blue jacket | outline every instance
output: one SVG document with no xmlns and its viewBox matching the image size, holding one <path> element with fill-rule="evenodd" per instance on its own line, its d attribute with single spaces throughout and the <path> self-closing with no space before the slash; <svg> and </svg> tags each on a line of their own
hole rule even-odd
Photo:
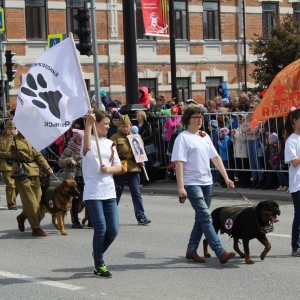
<svg viewBox="0 0 300 300">
<path fill-rule="evenodd" d="M 108 105 L 111 101 L 108 96 L 104 95 L 106 96 L 102 96 L 101 99 L 102 102 L 105 107 L 106 110 L 108 110 L 108 106 L 107 108 Z"/>
<path fill-rule="evenodd" d="M 229 136 L 227 135 L 224 136 L 224 137 L 220 139 L 220 143 L 218 144 L 219 148 L 219 153 L 222 159 L 222 161 L 227 161 L 231 159 L 231 141 Z"/>
<path fill-rule="evenodd" d="M 210 133 L 209 131 L 209 135 L 213 143 L 213 144 L 219 154 L 219 149 L 218 142 L 219 136 L 218 129 L 214 128 Z"/>
<path fill-rule="evenodd" d="M 229 94 L 226 83 L 223 83 L 219 85 L 218 88 L 218 92 L 222 98 L 223 100 L 223 98 L 227 98 L 229 101 L 230 103 L 231 101 L 230 94 Z M 219 88 L 222 88 L 222 93 L 219 92 Z"/>
</svg>

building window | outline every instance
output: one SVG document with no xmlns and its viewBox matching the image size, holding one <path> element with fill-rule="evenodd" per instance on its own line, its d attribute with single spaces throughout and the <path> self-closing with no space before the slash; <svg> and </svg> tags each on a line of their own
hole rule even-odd
<svg viewBox="0 0 300 300">
<path fill-rule="evenodd" d="M 175 35 L 176 39 L 181 39 L 186 40 L 188 39 L 188 35 L 187 12 L 187 1 L 185 0 L 178 1 L 174 1 L 174 6 L 175 26 Z"/>
<path fill-rule="evenodd" d="M 4 8 L 3 3 L 4 5 L 4 1 L 0 0 L 0 7 L 3 8 Z"/>
<path fill-rule="evenodd" d="M 262 30 L 263 30 L 262 34 L 264 39 L 266 39 L 270 38 L 272 29 L 276 26 L 276 21 L 278 14 L 278 4 L 276 3 L 263 3 L 262 6 L 262 11 L 263 9 L 262 16 Z"/>
<path fill-rule="evenodd" d="M 206 89 L 205 94 L 206 102 L 210 100 L 212 100 L 217 96 L 219 96 L 218 91 L 218 87 L 221 83 L 222 82 L 222 78 L 220 77 L 207 77 L 206 80 Z"/>
<path fill-rule="evenodd" d="M 219 2 L 203 2 L 203 23 L 204 35 L 204 39 L 209 40 L 220 40 L 220 21 L 219 17 L 220 13 Z"/>
<path fill-rule="evenodd" d="M 148 89 L 149 93 L 153 94 L 152 95 L 152 99 L 153 98 L 155 99 L 157 95 L 157 80 L 155 79 L 139 79 L 139 87 L 144 86 L 146 86 Z"/>
<path fill-rule="evenodd" d="M 26 38 L 29 39 L 43 39 L 43 40 L 47 39 L 47 29 L 46 6 L 46 1 L 44 0 L 26 0 L 25 4 L 26 6 L 25 10 L 26 26 Z"/>
<path fill-rule="evenodd" d="M 294 3 L 292 4 L 293 6 L 293 13 L 294 19 L 298 22 L 300 22 L 300 4 L 298 3 Z"/>
<path fill-rule="evenodd" d="M 189 99 L 190 99 L 190 82 L 189 78 L 178 78 L 176 79 L 177 91 L 177 95 L 178 101 L 185 101 Z"/>
<path fill-rule="evenodd" d="M 77 10 L 80 8 L 84 9 L 85 8 L 84 4 L 84 0 L 66 0 L 66 14 L 67 30 L 68 34 L 70 32 L 74 32 L 74 31 L 78 26 L 77 22 L 73 17 L 76 12 L 77 14 Z M 75 35 L 74 33 L 74 38 L 79 38 Z"/>
</svg>

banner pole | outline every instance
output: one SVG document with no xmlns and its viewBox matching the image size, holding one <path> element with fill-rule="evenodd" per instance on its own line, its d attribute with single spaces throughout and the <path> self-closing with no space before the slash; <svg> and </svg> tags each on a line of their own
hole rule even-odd
<svg viewBox="0 0 300 300">
<path fill-rule="evenodd" d="M 102 159 L 100 147 L 98 139 L 98 136 L 95 124 L 95 122 L 92 127 L 94 133 L 96 144 L 98 155 L 98 156 L 100 163 L 100 168 L 102 165 Z M 75 51 L 79 66 L 80 66 L 81 72 L 82 74 L 82 71 L 79 59 L 78 54 L 75 48 L 75 45 L 72 33 L 71 33 L 68 35 L 72 38 L 73 44 L 74 48 L 73 46 L 74 51 Z M 85 89 L 86 97 L 85 97 L 87 101 L 89 109 L 90 110 L 92 109 L 91 104 L 89 100 L 89 95 L 88 97 L 87 89 Z M 82 75 L 82 79 L 83 81 L 83 77 Z"/>
<path fill-rule="evenodd" d="M 145 166 L 141 167 L 143 168 L 143 171 L 147 181 L 149 181 L 149 178 L 147 172 L 145 168 Z"/>
</svg>

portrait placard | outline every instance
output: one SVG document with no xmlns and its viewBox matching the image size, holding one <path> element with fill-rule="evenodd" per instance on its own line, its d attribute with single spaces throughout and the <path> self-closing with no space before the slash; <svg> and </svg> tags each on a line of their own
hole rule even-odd
<svg viewBox="0 0 300 300">
<path fill-rule="evenodd" d="M 127 136 L 128 139 L 134 156 L 137 163 L 141 162 L 148 161 L 148 160 L 144 147 L 141 137 L 139 134 L 132 134 Z"/>
</svg>

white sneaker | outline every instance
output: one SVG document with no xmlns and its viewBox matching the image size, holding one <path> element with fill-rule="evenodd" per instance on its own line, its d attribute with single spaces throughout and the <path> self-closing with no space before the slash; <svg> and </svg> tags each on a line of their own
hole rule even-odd
<svg viewBox="0 0 300 300">
<path fill-rule="evenodd" d="M 284 186 L 279 186 L 277 189 L 277 191 L 281 191 L 283 187 Z"/>
<path fill-rule="evenodd" d="M 300 248 L 298 248 L 295 252 L 293 249 L 291 255 L 296 257 L 300 257 Z"/>
<path fill-rule="evenodd" d="M 281 191 L 287 191 L 289 189 L 287 188 L 289 187 L 285 186 L 283 187 L 282 187 Z"/>
</svg>

